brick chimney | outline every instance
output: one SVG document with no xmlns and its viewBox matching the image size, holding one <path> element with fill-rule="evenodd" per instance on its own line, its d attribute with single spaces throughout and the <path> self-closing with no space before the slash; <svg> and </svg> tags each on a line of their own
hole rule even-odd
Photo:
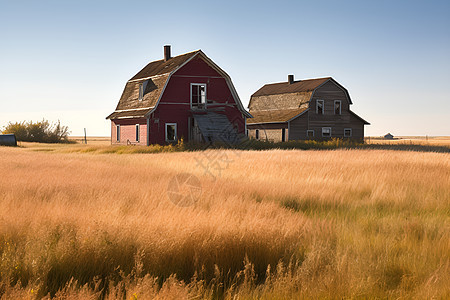
<svg viewBox="0 0 450 300">
<path fill-rule="evenodd" d="M 294 83 L 294 75 L 288 75 L 288 83 L 290 84 Z"/>
<path fill-rule="evenodd" d="M 165 45 L 164 48 L 164 61 L 168 61 L 171 57 L 171 46 L 169 45 Z"/>
</svg>

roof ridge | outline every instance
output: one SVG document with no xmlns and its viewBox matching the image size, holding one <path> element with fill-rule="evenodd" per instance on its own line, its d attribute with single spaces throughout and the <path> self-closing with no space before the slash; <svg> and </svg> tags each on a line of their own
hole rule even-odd
<svg viewBox="0 0 450 300">
<path fill-rule="evenodd" d="M 320 80 L 327 79 L 332 79 L 332 77 L 330 76 L 327 77 L 313 78 L 312 78 L 297 80 L 294 81 L 293 84 L 306 81 Z M 284 82 L 280 82 L 268 83 L 263 86 L 272 85 L 278 84 L 289 83 L 286 81 L 282 81 Z"/>
<path fill-rule="evenodd" d="M 163 59 L 151 61 L 143 68 L 131 78 L 128 80 L 129 82 L 151 77 L 165 74 L 170 73 L 180 67 L 183 63 L 200 53 L 204 53 L 200 50 L 196 50 L 189 52 L 171 57 L 170 59 L 166 60 Z"/>
</svg>

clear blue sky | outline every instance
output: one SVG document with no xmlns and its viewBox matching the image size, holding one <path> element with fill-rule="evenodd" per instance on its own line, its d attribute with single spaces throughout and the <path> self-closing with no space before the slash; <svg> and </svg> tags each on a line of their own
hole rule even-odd
<svg viewBox="0 0 450 300">
<path fill-rule="evenodd" d="M 109 135 L 110 125 L 104 118 L 114 110 L 126 82 L 148 62 L 162 58 L 164 44 L 171 44 L 173 56 L 200 48 L 231 76 L 243 103 L 246 107 L 251 94 L 266 83 L 287 81 L 287 74 L 295 74 L 296 79 L 331 76 L 347 88 L 354 102 L 352 110 L 373 124 L 366 127 L 366 135 L 380 135 L 391 131 L 395 135 L 450 135 L 450 1 L 187 1 L 9 1 L 0 0 L 0 128 L 10 121 L 49 119 L 53 121 L 60 119 L 62 123 L 69 126 L 73 135 L 81 135 L 85 126 L 89 135 Z"/>
</svg>

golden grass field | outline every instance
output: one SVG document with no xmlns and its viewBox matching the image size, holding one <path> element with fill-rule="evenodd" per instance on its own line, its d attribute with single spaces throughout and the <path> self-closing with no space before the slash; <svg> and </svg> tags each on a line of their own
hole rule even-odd
<svg viewBox="0 0 450 300">
<path fill-rule="evenodd" d="M 279 150 L 257 151 L 219 150 L 149 154 L 102 154 L 86 149 L 107 148 L 107 141 L 101 139 L 85 145 L 49 145 L 25 143 L 19 148 L 0 147 L 0 294 L 2 299 L 35 299 L 51 296 L 62 299 L 217 299 L 388 298 L 450 299 L 450 153 L 379 150 Z M 193 205 L 180 207 L 169 199 L 168 187 L 176 174 L 190 173 L 201 183 L 201 195 L 190 199 Z M 189 186 L 181 186 L 180 195 L 190 195 Z"/>
</svg>

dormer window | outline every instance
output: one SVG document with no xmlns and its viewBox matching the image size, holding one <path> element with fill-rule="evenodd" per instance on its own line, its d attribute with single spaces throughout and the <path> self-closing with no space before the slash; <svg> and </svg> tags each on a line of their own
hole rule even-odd
<svg viewBox="0 0 450 300">
<path fill-rule="evenodd" d="M 335 100 L 334 103 L 334 109 L 335 115 L 341 115 L 341 101 L 339 100 Z"/>
<path fill-rule="evenodd" d="M 197 109 L 205 109 L 206 107 L 206 84 L 195 83 L 191 83 L 191 107 Z"/>
<path fill-rule="evenodd" d="M 324 112 L 324 100 L 317 100 L 316 103 L 316 113 L 318 114 L 322 114 L 323 116 Z"/>
<path fill-rule="evenodd" d="M 142 101 L 148 81 L 145 81 L 139 84 L 139 95 L 138 100 L 141 101 Z"/>
</svg>

